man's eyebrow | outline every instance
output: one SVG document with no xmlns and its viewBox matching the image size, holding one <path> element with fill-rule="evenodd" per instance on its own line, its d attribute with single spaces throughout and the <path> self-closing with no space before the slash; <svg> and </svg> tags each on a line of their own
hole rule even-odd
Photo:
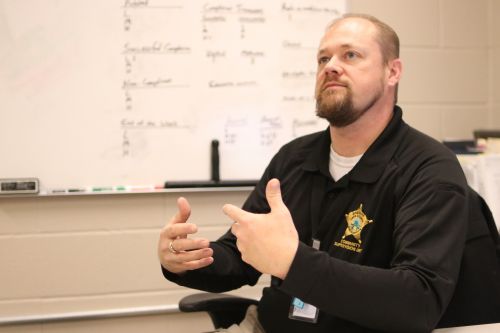
<svg viewBox="0 0 500 333">
<path fill-rule="evenodd" d="M 339 48 L 343 49 L 356 48 L 360 48 L 359 46 L 357 47 L 355 45 L 348 43 L 344 43 L 339 46 Z M 320 56 L 322 54 L 327 53 L 328 48 L 326 47 L 324 48 L 319 49 L 317 55 Z"/>
<path fill-rule="evenodd" d="M 351 48 L 356 47 L 352 44 L 346 43 L 345 44 L 341 44 L 341 48 Z"/>
<path fill-rule="evenodd" d="M 319 49 L 317 53 L 317 56 L 321 56 L 319 55 L 326 53 L 326 49 L 324 47 L 323 49 Z"/>
</svg>

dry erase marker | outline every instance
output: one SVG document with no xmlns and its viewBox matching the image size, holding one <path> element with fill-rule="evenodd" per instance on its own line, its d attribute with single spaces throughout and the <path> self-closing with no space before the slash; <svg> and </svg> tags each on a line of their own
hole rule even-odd
<svg viewBox="0 0 500 333">
<path fill-rule="evenodd" d="M 93 186 L 92 191 L 95 192 L 111 191 L 114 189 L 111 187 L 94 187 Z"/>
<path fill-rule="evenodd" d="M 69 193 L 81 193 L 86 191 L 86 189 L 84 188 L 71 188 L 66 191 Z"/>
<path fill-rule="evenodd" d="M 141 185 L 127 186 L 120 185 L 115 187 L 115 191 L 125 191 L 129 192 L 138 191 L 151 191 L 155 189 L 156 188 L 152 185 L 148 185 L 142 186 Z"/>
<path fill-rule="evenodd" d="M 54 194 L 60 194 L 67 193 L 67 190 L 65 189 L 51 189 L 49 192 L 49 193 Z"/>
</svg>

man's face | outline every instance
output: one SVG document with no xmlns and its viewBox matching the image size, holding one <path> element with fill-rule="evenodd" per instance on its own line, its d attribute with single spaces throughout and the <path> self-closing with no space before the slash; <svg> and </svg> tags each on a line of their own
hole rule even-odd
<svg viewBox="0 0 500 333">
<path fill-rule="evenodd" d="M 344 127 L 353 123 L 375 104 L 385 92 L 386 80 L 386 70 L 380 48 L 376 38 L 377 31 L 375 26 L 367 20 L 356 18 L 347 18 L 338 22 L 327 31 L 321 41 L 317 56 L 318 64 L 315 93 L 317 108 L 317 115 L 328 120 L 333 127 Z"/>
</svg>

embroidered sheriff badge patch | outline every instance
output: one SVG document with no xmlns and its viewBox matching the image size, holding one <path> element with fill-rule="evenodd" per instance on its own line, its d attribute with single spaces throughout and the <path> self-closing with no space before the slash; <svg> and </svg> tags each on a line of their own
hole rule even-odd
<svg viewBox="0 0 500 333">
<path fill-rule="evenodd" d="M 369 224 L 373 222 L 373 220 L 369 220 L 362 210 L 362 204 L 360 204 L 359 208 L 345 215 L 347 224 L 347 227 L 342 238 L 340 242 L 335 242 L 334 245 L 354 252 L 361 253 L 362 251 L 361 243 L 362 243 L 361 237 L 361 233 L 364 227 Z M 346 237 L 351 235 L 354 237 L 357 242 L 352 242 L 345 239 Z"/>
</svg>

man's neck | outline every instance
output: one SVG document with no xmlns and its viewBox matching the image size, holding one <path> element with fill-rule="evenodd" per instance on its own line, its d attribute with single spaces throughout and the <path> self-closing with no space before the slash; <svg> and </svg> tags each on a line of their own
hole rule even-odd
<svg viewBox="0 0 500 333">
<path fill-rule="evenodd" d="M 383 131 L 391 120 L 393 113 L 393 105 L 387 105 L 386 107 L 378 110 L 371 109 L 364 113 L 362 117 L 352 124 L 341 128 L 335 127 L 330 125 L 330 132 L 332 144 L 332 147 L 337 154 L 346 157 L 350 157 L 360 155 L 364 153 Z"/>
</svg>

